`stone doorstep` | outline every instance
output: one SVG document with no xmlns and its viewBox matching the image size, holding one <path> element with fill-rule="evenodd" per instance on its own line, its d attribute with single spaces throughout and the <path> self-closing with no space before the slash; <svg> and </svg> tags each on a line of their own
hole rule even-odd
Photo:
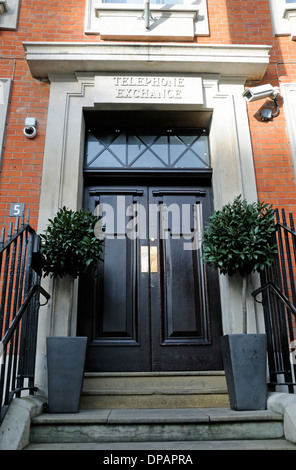
<svg viewBox="0 0 296 470">
<path fill-rule="evenodd" d="M 186 394 L 178 395 L 159 394 L 143 395 L 105 395 L 85 396 L 82 398 L 80 403 L 81 409 L 114 409 L 164 409 L 195 408 L 224 407 L 229 407 L 229 402 L 228 395 L 200 395 L 184 395 Z"/>
<path fill-rule="evenodd" d="M 92 391 L 116 393 L 127 391 L 139 391 L 144 393 L 148 393 L 152 391 L 161 391 L 167 393 L 173 393 L 169 391 L 185 391 L 189 393 L 206 391 L 210 393 L 215 393 L 219 391 L 227 392 L 226 380 L 224 372 L 219 372 L 197 373 L 184 372 L 178 373 L 86 373 L 84 379 L 83 392 L 88 393 Z"/>
<path fill-rule="evenodd" d="M 224 371 L 218 371 L 192 372 L 138 372 L 122 373 L 118 372 L 112 373 L 85 373 L 81 401 L 81 408 L 86 409 L 130 409 L 135 408 L 139 409 L 168 408 L 194 408 L 229 407 L 229 400 Z"/>
<path fill-rule="evenodd" d="M 186 389 L 180 386 L 173 389 L 171 388 L 162 388 L 156 389 L 151 387 L 140 389 L 109 389 L 109 388 L 98 390 L 87 389 L 83 389 L 82 394 L 86 396 L 90 395 L 133 395 L 152 395 L 156 393 L 166 395 L 178 395 L 180 394 L 185 395 L 210 394 L 227 394 L 227 390 L 218 388 L 204 389 Z"/>
<path fill-rule="evenodd" d="M 109 421 L 126 422 L 130 420 L 143 420 L 143 416 L 148 421 L 158 420 L 163 420 L 165 415 L 166 421 L 172 423 L 177 422 L 181 423 L 185 417 L 193 422 L 202 424 L 212 422 L 229 424 L 237 422 L 245 422 L 263 419 L 266 425 L 271 425 L 272 421 L 276 423 L 280 426 L 284 426 L 284 438 L 296 444 L 296 417 L 290 412 L 296 410 L 296 396 L 285 393 L 274 392 L 268 395 L 268 410 L 247 412 L 238 412 L 225 408 L 219 408 L 160 410 L 113 410 L 109 409 L 103 410 L 83 410 L 76 414 L 66 415 L 62 414 L 58 415 L 42 414 L 38 414 L 38 408 L 40 413 L 44 398 L 38 397 L 15 399 L 14 403 L 11 407 L 1 427 L 2 437 L 5 436 L 9 439 L 9 443 L 1 440 L 0 448 L 4 450 L 11 450 L 22 449 L 28 441 L 26 436 L 30 428 L 27 424 L 26 419 L 19 420 L 20 414 L 20 407 L 26 412 L 30 421 L 34 424 L 49 425 L 54 423 L 58 424 L 56 420 L 60 420 L 61 425 L 65 424 L 74 425 L 79 417 L 80 423 L 95 424 L 100 423 L 105 426 Z M 27 410 L 29 403 L 31 408 Z M 271 442 L 275 442 L 274 438 Z"/>
<path fill-rule="evenodd" d="M 112 442 L 100 443 L 56 443 L 30 444 L 23 450 L 43 450 L 47 451 L 66 450 L 70 451 L 73 450 L 83 451 L 87 450 L 96 451 L 122 451 L 129 451 L 129 455 L 134 455 L 139 451 L 148 451 L 154 455 L 157 451 L 161 456 L 164 451 L 174 451 L 174 454 L 186 453 L 185 455 L 193 451 L 212 451 L 241 450 L 245 451 L 250 450 L 272 450 L 276 451 L 281 450 L 296 450 L 296 446 L 284 439 L 259 439 L 255 440 L 245 439 L 246 440 L 194 441 L 146 442 L 126 442 L 116 443 Z M 201 455 L 199 452 L 198 457 L 198 461 L 200 461 Z M 106 456 L 111 455 L 106 453 Z"/>
<path fill-rule="evenodd" d="M 82 396 L 86 395 L 102 395 L 106 394 L 113 395 L 127 394 L 138 395 L 161 394 L 176 395 L 180 394 L 193 395 L 206 393 L 210 394 L 223 393 L 227 393 L 227 387 L 224 373 L 215 373 L 178 373 L 174 374 L 170 373 L 109 373 L 85 374 L 82 392 Z"/>
<path fill-rule="evenodd" d="M 215 409 L 217 408 L 186 409 L 161 409 L 84 410 L 74 414 L 44 414 L 32 419 L 31 438 L 31 444 L 60 443 L 88 443 L 95 442 L 100 443 L 115 442 L 119 443 L 130 442 L 208 441 L 264 439 L 284 439 L 283 418 L 281 414 L 271 412 L 267 410 L 253 412 L 237 412 L 226 408 Z"/>
<path fill-rule="evenodd" d="M 69 414 L 48 414 L 44 413 L 32 419 L 32 424 L 74 424 L 78 423 L 85 424 L 126 424 L 130 423 L 137 424 L 156 424 L 198 423 L 204 423 L 257 422 L 276 421 L 281 422 L 283 418 L 282 414 L 273 412 L 268 410 L 250 411 L 236 411 L 225 408 L 205 408 L 201 409 L 185 408 L 183 409 L 130 409 L 108 410 L 80 410 L 79 413 Z"/>
</svg>

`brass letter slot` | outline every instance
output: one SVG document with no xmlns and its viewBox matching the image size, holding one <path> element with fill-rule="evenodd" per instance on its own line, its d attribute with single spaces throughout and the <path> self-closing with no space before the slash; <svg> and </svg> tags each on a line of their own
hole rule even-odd
<svg viewBox="0 0 296 470">
<path fill-rule="evenodd" d="M 154 273 L 158 271 L 158 267 L 157 252 L 157 246 L 151 246 L 150 249 L 150 269 L 151 273 Z"/>
<path fill-rule="evenodd" d="M 149 247 L 147 246 L 141 246 L 141 272 L 144 273 L 148 273 L 149 271 Z M 157 252 L 157 248 L 156 246 L 152 246 L 151 248 L 150 246 L 150 272 L 157 272 L 158 268 Z"/>
<path fill-rule="evenodd" d="M 141 272 L 144 273 L 148 273 L 149 271 L 149 261 L 148 250 L 148 246 L 141 246 Z"/>
</svg>

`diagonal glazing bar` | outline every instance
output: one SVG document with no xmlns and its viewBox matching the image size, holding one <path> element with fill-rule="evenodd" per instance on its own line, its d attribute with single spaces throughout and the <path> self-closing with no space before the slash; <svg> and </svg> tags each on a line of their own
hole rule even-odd
<svg viewBox="0 0 296 470">
<path fill-rule="evenodd" d="M 155 137 L 152 142 L 148 144 L 135 132 L 133 135 L 139 139 L 139 140 L 145 147 L 133 160 L 129 165 L 130 167 L 134 165 L 141 157 L 147 150 L 150 150 L 152 153 L 163 165 L 168 167 L 169 165 L 165 163 L 165 162 L 152 148 L 153 144 L 154 146 L 159 139 L 159 138 L 166 135 L 165 132 L 163 132 Z"/>
<path fill-rule="evenodd" d="M 112 150 L 110 147 L 110 146 L 114 144 L 115 140 L 120 136 L 118 135 L 122 135 L 122 132 L 120 131 L 115 133 L 114 134 L 113 140 L 109 143 L 107 144 L 101 140 L 101 139 L 96 136 L 94 136 L 103 147 L 91 160 L 91 161 L 86 165 L 90 167 L 94 161 L 98 159 L 102 154 L 102 153 L 106 151 L 106 150 L 110 152 L 113 157 L 123 166 L 125 165 L 123 163 Z"/>
</svg>

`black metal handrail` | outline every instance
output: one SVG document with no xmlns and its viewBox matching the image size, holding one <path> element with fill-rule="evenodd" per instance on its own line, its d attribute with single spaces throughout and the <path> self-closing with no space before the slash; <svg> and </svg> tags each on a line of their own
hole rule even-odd
<svg viewBox="0 0 296 470">
<path fill-rule="evenodd" d="M 2 421 L 14 396 L 20 397 L 22 391 L 29 390 L 30 395 L 35 392 L 35 368 L 37 337 L 38 315 L 40 305 L 39 300 L 40 294 L 44 296 L 47 302 L 51 296 L 40 286 L 41 272 L 38 265 L 38 259 L 40 239 L 31 226 L 22 219 L 20 228 L 18 219 L 16 223 L 14 233 L 12 233 L 12 223 L 9 227 L 7 240 L 4 242 L 5 232 L 3 228 L 0 240 L 0 395 L 1 405 L 0 424 Z"/>
<path fill-rule="evenodd" d="M 263 302 L 267 340 L 267 346 L 269 370 L 270 375 L 269 382 L 269 388 L 274 391 L 280 386 L 286 387 L 289 393 L 295 393 L 296 382 L 295 381 L 295 361 L 293 365 L 293 354 L 295 357 L 295 343 L 292 336 L 288 334 L 287 327 L 286 316 L 282 307 L 283 304 L 296 319 L 296 308 L 274 283 L 270 281 L 265 283 L 264 285 L 253 292 L 252 295 L 254 298 L 261 293 L 263 296 Z M 269 295 L 264 297 L 266 290 L 271 292 L 276 295 L 276 299 L 271 299 Z"/>
<path fill-rule="evenodd" d="M 7 349 L 8 344 L 19 325 L 23 316 L 31 301 L 34 296 L 37 292 L 41 293 L 48 301 L 50 299 L 50 295 L 39 285 L 36 284 L 31 288 L 22 305 L 17 313 L 0 343 L 0 357 L 5 354 L 5 350 Z"/>
<path fill-rule="evenodd" d="M 269 281 L 264 284 L 264 285 L 252 292 L 252 296 L 255 298 L 257 295 L 261 293 L 267 289 L 272 289 L 275 293 L 284 303 L 290 310 L 296 318 L 296 309 L 295 307 L 290 301 L 281 291 L 273 282 Z"/>
<path fill-rule="evenodd" d="M 48 293 L 39 285 L 34 285 L 30 290 L 23 303 L 5 334 L 0 344 L 0 360 L 1 368 L 0 391 L 0 395 L 3 397 L 1 409 L 1 416 L 0 423 L 2 422 L 10 404 L 14 396 L 20 397 L 21 392 L 25 390 L 29 390 L 31 395 L 36 389 L 32 380 L 34 376 L 35 360 L 35 344 L 27 344 L 27 364 L 26 366 L 27 374 L 21 373 L 21 364 L 25 364 L 21 357 L 19 357 L 19 368 L 17 376 L 5 374 L 5 367 L 6 359 L 11 341 L 14 341 L 14 334 L 20 329 L 20 325 L 23 317 L 27 312 L 31 302 L 36 294 L 39 293 L 43 295 L 48 301 L 50 297 Z M 25 374 L 29 380 L 27 386 L 24 386 Z M 29 363 L 32 367 L 27 367 Z M 31 369 L 29 373 L 27 371 Z"/>
<path fill-rule="evenodd" d="M 281 211 L 275 210 L 275 242 L 278 248 L 278 252 L 275 256 L 273 265 L 265 269 L 261 274 L 261 286 L 251 294 L 256 298 L 261 292 L 267 340 L 268 354 L 269 378 L 269 388 L 272 390 L 285 390 L 291 393 L 296 393 L 296 360 L 295 356 L 296 334 L 296 288 L 295 284 L 296 264 L 296 234 L 292 214 L 289 214 L 289 226 L 284 210 Z"/>
</svg>

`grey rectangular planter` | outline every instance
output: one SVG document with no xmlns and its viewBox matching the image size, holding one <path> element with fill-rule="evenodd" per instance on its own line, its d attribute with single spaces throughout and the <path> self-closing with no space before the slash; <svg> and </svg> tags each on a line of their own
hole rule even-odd
<svg viewBox="0 0 296 470">
<path fill-rule="evenodd" d="M 233 334 L 227 335 L 220 338 L 221 349 L 231 409 L 236 410 L 262 410 L 266 409 L 267 403 L 267 385 L 266 374 L 267 340 L 265 334 Z"/>
<path fill-rule="evenodd" d="M 48 379 L 48 404 L 50 413 L 77 413 L 79 410 L 80 399 L 84 374 L 85 358 L 86 353 L 87 337 L 64 337 L 47 337 L 47 357 Z"/>
</svg>

